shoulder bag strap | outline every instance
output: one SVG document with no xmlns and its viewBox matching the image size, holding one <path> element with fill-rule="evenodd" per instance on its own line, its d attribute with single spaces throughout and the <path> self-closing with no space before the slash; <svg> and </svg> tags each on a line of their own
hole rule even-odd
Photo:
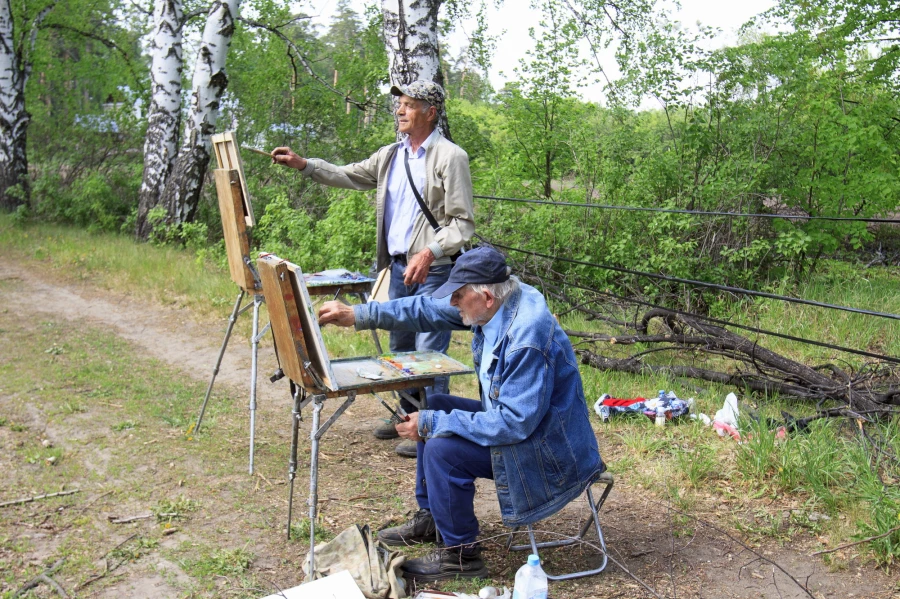
<svg viewBox="0 0 900 599">
<path fill-rule="evenodd" d="M 411 188 L 421 210 L 428 221 L 436 233 L 441 230 L 442 226 L 439 226 L 435 218 L 425 203 L 414 182 L 408 160 L 409 156 L 408 149 L 404 149 L 404 163 L 407 175 Z"/>
</svg>

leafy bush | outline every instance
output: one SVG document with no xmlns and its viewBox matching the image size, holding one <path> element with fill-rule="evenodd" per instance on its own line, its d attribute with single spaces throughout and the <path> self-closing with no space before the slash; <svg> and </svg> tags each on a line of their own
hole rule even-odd
<svg viewBox="0 0 900 599">
<path fill-rule="evenodd" d="M 325 217 L 318 221 L 304 210 L 292 208 L 286 194 L 277 194 L 267 205 L 254 230 L 254 242 L 260 251 L 270 252 L 296 263 L 306 270 L 312 272 L 329 268 L 343 268 L 367 272 L 375 256 L 375 211 L 368 200 L 366 194 L 331 190 L 331 202 Z"/>
<path fill-rule="evenodd" d="M 106 172 L 96 171 L 88 171 L 68 183 L 60 174 L 45 174 L 35 182 L 32 195 L 33 209 L 36 216 L 56 221 L 69 223 L 95 231 L 113 232 L 120 230 L 122 223 L 126 221 L 131 213 L 140 183 L 140 176 L 129 169 L 114 169 Z"/>
</svg>

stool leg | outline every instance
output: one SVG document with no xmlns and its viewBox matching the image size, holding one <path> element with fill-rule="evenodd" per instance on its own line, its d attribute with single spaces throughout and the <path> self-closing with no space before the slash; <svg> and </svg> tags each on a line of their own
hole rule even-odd
<svg viewBox="0 0 900 599">
<path fill-rule="evenodd" d="M 553 575 L 545 570 L 548 580 L 566 580 L 589 576 L 600 573 L 606 568 L 608 561 L 607 549 L 600 522 L 599 509 L 605 502 L 612 488 L 612 482 L 608 482 L 599 502 L 594 501 L 592 490 L 590 484 L 585 490 L 585 497 L 589 505 L 591 513 L 580 530 L 577 537 L 572 537 L 561 540 L 553 540 L 537 543 L 532 525 L 526 526 L 530 545 L 513 545 L 513 534 L 520 529 L 517 527 L 508 535 L 507 550 L 519 551 L 529 549 L 534 554 L 540 556 L 538 548 L 563 547 L 584 543 L 584 537 L 591 527 L 592 523 L 597 532 L 599 545 L 597 549 L 602 555 L 602 561 L 599 567 L 589 570 L 565 574 Z"/>
</svg>

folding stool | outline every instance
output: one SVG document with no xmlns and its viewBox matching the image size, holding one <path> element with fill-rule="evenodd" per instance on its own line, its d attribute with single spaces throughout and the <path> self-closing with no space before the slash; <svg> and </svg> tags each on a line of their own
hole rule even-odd
<svg viewBox="0 0 900 599">
<path fill-rule="evenodd" d="M 585 491 L 585 497 L 591 512 L 585 520 L 577 536 L 568 538 L 537 543 L 535 537 L 532 524 L 526 527 L 529 538 L 530 544 L 513 545 L 513 536 L 520 527 L 516 527 L 509 535 L 507 543 L 507 550 L 518 551 L 528 550 L 534 554 L 539 555 L 538 548 L 563 547 L 583 543 L 585 536 L 592 526 L 596 529 L 602 561 L 598 568 L 577 572 L 553 575 L 545 571 L 549 580 L 566 580 L 588 576 L 600 573 L 605 569 L 608 560 L 605 542 L 599 519 L 599 511 L 605 502 L 613 487 L 614 481 L 612 474 L 607 471 L 600 475 L 587 485 Z M 597 484 L 601 484 L 605 487 L 599 499 L 595 502 L 593 498 L 592 487 Z"/>
</svg>

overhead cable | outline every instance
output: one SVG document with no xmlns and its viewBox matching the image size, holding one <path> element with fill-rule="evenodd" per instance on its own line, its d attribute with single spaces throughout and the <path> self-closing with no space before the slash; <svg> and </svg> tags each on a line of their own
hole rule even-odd
<svg viewBox="0 0 900 599">
<path fill-rule="evenodd" d="M 900 358 L 875 353 L 786 334 L 732 322 L 708 316 L 662 306 L 634 298 L 630 298 L 572 283 L 553 280 L 553 282 L 623 301 L 658 309 L 666 310 L 673 313 L 694 318 L 715 324 L 736 328 L 756 333 L 825 348 L 832 349 L 848 353 L 872 358 L 900 365 Z"/>
<path fill-rule="evenodd" d="M 474 198 L 498 201 L 505 201 L 536 204 L 612 210 L 646 212 L 667 213 L 692 215 L 715 216 L 769 218 L 817 220 L 851 222 L 900 224 L 900 219 L 826 216 L 810 215 L 801 215 L 757 213 L 740 213 L 713 211 L 700 211 L 677 209 L 608 205 L 589 203 L 565 202 L 480 195 L 473 195 Z"/>
<path fill-rule="evenodd" d="M 760 297 L 811 306 L 896 320 L 900 320 L 900 315 L 891 313 L 873 311 L 797 298 L 764 292 L 745 289 L 701 281 L 663 275 L 608 265 L 604 265 L 525 250 L 491 242 L 478 235 L 480 239 L 496 247 L 553 260 L 586 266 L 656 279 L 714 289 L 744 295 Z"/>
</svg>

